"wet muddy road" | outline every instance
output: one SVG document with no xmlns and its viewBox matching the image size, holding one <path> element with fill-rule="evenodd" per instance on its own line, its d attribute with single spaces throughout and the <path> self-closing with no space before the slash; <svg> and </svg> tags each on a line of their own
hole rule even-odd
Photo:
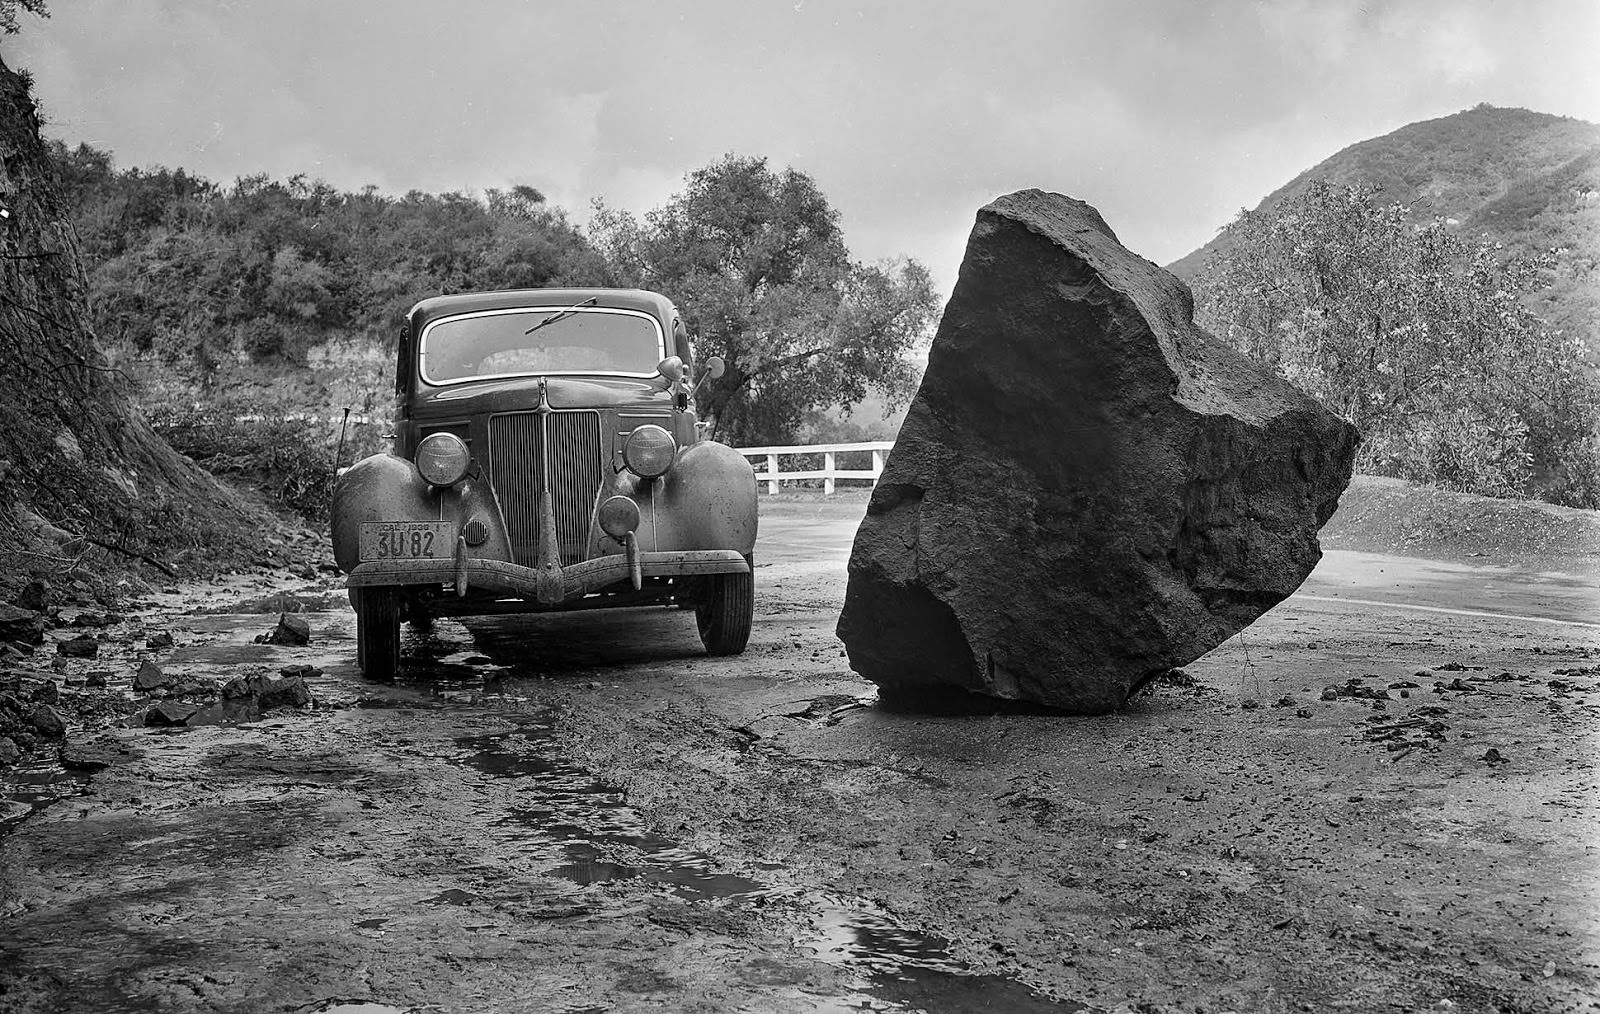
<svg viewBox="0 0 1600 1014">
<path fill-rule="evenodd" d="M 169 670 L 210 677 L 315 665 L 316 710 L 232 727 L 110 730 L 100 743 L 118 761 L 23 820 L 0 842 L 0 1008 L 17 1010 L 350 1011 L 988 1011 L 1599 1010 L 1600 781 L 1595 772 L 1600 646 L 1593 572 L 1532 571 L 1337 553 L 1291 601 L 1118 716 L 1094 719 L 1023 715 L 952 717 L 888 714 L 846 666 L 832 631 L 859 503 L 764 503 L 755 636 L 741 659 L 703 658 L 690 614 L 670 610 L 440 623 L 407 639 L 408 677 L 394 688 L 365 684 L 354 672 L 349 610 L 311 613 L 313 643 L 300 649 L 251 643 L 271 622 L 260 615 L 172 615 L 177 647 L 157 654 Z M 56 772 L 36 769 L 13 793 L 13 815 L 48 798 Z M 263 587 L 213 590 L 212 609 Z M 127 677 L 140 651 L 98 663 Z M 193 603 L 170 595 L 149 619 Z"/>
</svg>

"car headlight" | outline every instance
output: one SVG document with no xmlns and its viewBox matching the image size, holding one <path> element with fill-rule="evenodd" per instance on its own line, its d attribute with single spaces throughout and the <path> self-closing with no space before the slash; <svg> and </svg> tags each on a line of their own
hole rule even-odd
<svg viewBox="0 0 1600 1014">
<path fill-rule="evenodd" d="M 449 486 L 465 476 L 470 465 L 471 457 L 466 444 L 459 436 L 446 432 L 438 432 L 430 435 L 421 441 L 416 454 L 415 463 L 420 473 L 426 481 L 435 486 Z"/>
<path fill-rule="evenodd" d="M 624 462 L 627 468 L 641 478 L 652 479 L 665 474 L 671 467 L 675 458 L 677 447 L 672 435 L 665 428 L 652 424 L 637 426 L 628 436 L 623 447 Z"/>
</svg>

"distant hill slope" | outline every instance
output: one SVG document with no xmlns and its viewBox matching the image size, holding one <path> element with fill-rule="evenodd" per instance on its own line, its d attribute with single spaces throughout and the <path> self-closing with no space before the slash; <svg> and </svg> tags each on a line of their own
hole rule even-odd
<svg viewBox="0 0 1600 1014">
<path fill-rule="evenodd" d="M 1466 236 L 1482 236 L 1518 251 L 1537 252 L 1559 247 L 1571 251 L 1554 287 L 1542 296 L 1538 310 L 1555 326 L 1582 336 L 1600 354 L 1600 155 L 1600 125 L 1524 109 L 1481 106 L 1448 116 L 1410 124 L 1388 134 L 1351 145 L 1304 172 L 1263 200 L 1256 210 L 1268 210 L 1322 178 L 1341 185 L 1362 182 L 1378 185 L 1389 198 L 1410 207 L 1413 219 L 1426 222 L 1437 216 L 1453 221 Z M 1175 274 L 1191 282 L 1209 255 L 1225 249 L 1226 239 L 1220 236 L 1168 266 Z"/>
</svg>

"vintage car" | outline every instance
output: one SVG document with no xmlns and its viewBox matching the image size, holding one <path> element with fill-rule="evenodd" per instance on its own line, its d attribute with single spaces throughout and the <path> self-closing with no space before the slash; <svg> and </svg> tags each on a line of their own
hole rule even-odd
<svg viewBox="0 0 1600 1014">
<path fill-rule="evenodd" d="M 734 449 L 702 437 L 691 402 L 697 386 L 686 328 L 671 301 L 651 291 L 607 289 L 535 289 L 431 297 L 411 308 L 400 338 L 396 374 L 397 418 L 392 452 L 367 457 L 341 473 L 335 485 L 331 515 L 333 548 L 356 612 L 359 665 L 369 679 L 391 679 L 399 667 L 401 619 L 424 622 L 434 617 L 654 605 L 693 608 L 707 653 L 721 655 L 743 652 L 751 629 L 757 498 L 753 467 Z M 720 377 L 724 364 L 713 356 L 699 381 Z"/>
</svg>

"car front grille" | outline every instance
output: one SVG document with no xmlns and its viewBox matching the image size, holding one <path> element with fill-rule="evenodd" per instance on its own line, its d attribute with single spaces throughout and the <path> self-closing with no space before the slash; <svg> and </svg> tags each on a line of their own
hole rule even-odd
<svg viewBox="0 0 1600 1014">
<path fill-rule="evenodd" d="M 603 481 L 604 459 L 602 454 L 600 413 L 592 411 L 556 411 L 548 414 L 548 448 L 543 437 L 539 412 L 494 415 L 489 422 L 489 475 L 508 528 L 515 562 L 529 567 L 536 563 L 541 521 L 540 502 L 546 456 L 556 523 L 557 540 L 563 565 L 585 559 L 593 503 Z"/>
</svg>

